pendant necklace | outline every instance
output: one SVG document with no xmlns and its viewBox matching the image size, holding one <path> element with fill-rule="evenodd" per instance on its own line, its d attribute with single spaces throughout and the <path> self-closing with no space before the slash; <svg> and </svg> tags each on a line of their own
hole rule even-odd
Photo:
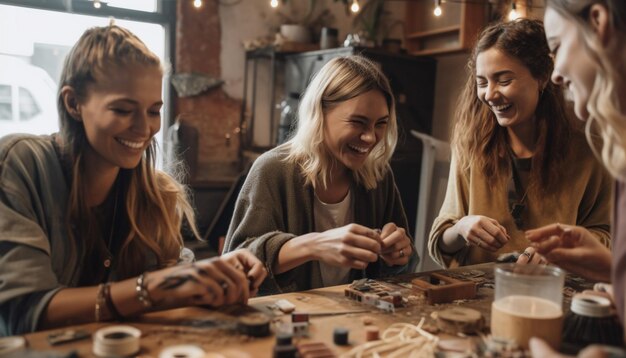
<svg viewBox="0 0 626 358">
<path fill-rule="evenodd" d="M 103 266 L 108 270 L 112 263 L 111 245 L 115 229 L 116 219 L 117 215 L 118 197 L 119 197 L 118 192 L 118 185 L 116 180 L 115 187 L 115 197 L 114 201 L 113 214 L 109 236 L 107 244 L 107 253 L 103 262 Z"/>
</svg>

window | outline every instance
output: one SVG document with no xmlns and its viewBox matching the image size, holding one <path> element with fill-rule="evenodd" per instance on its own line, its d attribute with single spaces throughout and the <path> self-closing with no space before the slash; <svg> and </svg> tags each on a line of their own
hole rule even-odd
<svg viewBox="0 0 626 358">
<path fill-rule="evenodd" d="M 27 121 L 31 119 L 41 112 L 41 109 L 40 109 L 32 95 L 27 89 L 20 87 L 19 90 L 19 105 L 20 121 Z"/>
<path fill-rule="evenodd" d="M 8 85 L 4 85 L 0 84 L 0 121 L 12 121 L 12 104 L 11 87 Z"/>
<path fill-rule="evenodd" d="M 58 131 L 56 100 L 57 85 L 65 57 L 73 45 L 86 29 L 95 26 L 106 26 L 110 21 L 110 17 L 114 18 L 117 25 L 127 28 L 143 40 L 150 49 L 160 57 L 165 69 L 170 68 L 171 51 L 169 29 L 175 29 L 175 2 L 163 0 L 102 0 L 100 8 L 95 8 L 93 0 L 0 0 L 0 69 L 11 69 L 10 71 L 0 70 L 0 137 L 13 132 L 25 132 L 41 134 Z M 162 110 L 162 129 L 168 128 L 170 121 L 170 110 L 166 105 L 171 103 L 169 87 L 164 84 L 164 106 Z M 164 129 L 155 137 L 161 145 Z M 14 111 L 19 111 L 20 119 Z M 15 92 L 11 92 L 12 85 Z"/>
</svg>

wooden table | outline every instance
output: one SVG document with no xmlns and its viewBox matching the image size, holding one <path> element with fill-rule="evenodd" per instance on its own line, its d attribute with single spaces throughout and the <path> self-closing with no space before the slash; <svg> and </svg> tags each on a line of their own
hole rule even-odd
<svg viewBox="0 0 626 358">
<path fill-rule="evenodd" d="M 323 341 L 337 354 L 345 353 L 355 346 L 365 342 L 365 326 L 362 317 L 369 316 L 381 332 L 393 323 L 402 322 L 417 324 L 423 317 L 426 324 L 435 327 L 435 322 L 431 313 L 453 306 L 461 306 L 475 309 L 481 312 L 489 325 L 491 304 L 494 291 L 493 264 L 482 264 L 444 271 L 450 276 L 475 281 L 478 287 L 476 299 L 455 301 L 447 304 L 429 305 L 422 296 L 403 292 L 408 301 L 404 307 L 397 308 L 395 313 L 386 313 L 344 297 L 345 285 L 299 292 L 259 297 L 250 300 L 249 305 L 255 309 L 275 315 L 273 328 L 282 322 L 290 321 L 290 316 L 269 308 L 280 298 L 287 299 L 296 306 L 296 311 L 315 313 L 360 310 L 368 310 L 367 312 L 322 316 L 314 316 L 310 318 L 309 338 L 302 338 L 302 342 L 313 341 Z M 93 333 L 99 328 L 111 325 L 122 324 L 134 326 L 142 331 L 140 357 L 158 357 L 159 352 L 165 347 L 181 344 L 191 344 L 199 346 L 207 352 L 219 352 L 225 357 L 241 358 L 246 357 L 271 357 L 276 338 L 272 335 L 265 338 L 253 338 L 237 333 L 235 328 L 237 317 L 253 310 L 249 307 L 240 306 L 222 308 L 215 310 L 197 307 L 177 309 L 144 315 L 130 322 L 100 324 L 89 324 L 70 327 L 74 329 L 83 329 Z M 30 347 L 37 350 L 67 352 L 76 351 L 80 357 L 93 357 L 91 339 L 51 347 L 47 341 L 47 336 L 54 331 L 44 331 L 26 335 Z M 569 311 L 569 303 L 574 293 L 591 288 L 592 284 L 580 278 L 568 274 L 564 291 L 564 312 Z M 333 344 L 333 331 L 335 327 L 343 327 L 349 329 L 350 346 L 337 346 Z M 424 273 L 401 276 L 393 279 L 394 282 L 408 282 Z"/>
</svg>

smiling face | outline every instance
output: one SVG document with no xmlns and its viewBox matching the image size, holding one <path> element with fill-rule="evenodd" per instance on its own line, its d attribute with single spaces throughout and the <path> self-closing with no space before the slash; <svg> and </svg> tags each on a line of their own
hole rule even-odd
<svg viewBox="0 0 626 358">
<path fill-rule="evenodd" d="M 494 114 L 500 126 L 510 128 L 522 125 L 529 125 L 534 117 L 539 98 L 539 94 L 541 87 L 540 81 L 534 78 L 528 68 L 519 61 L 496 48 L 491 48 L 478 54 L 476 60 L 476 77 L 477 95 L 480 100 L 487 105 Z"/>
<path fill-rule="evenodd" d="M 382 93 L 376 90 L 371 90 L 328 109 L 325 114 L 324 141 L 330 152 L 343 169 L 357 170 L 362 167 L 374 147 L 381 141 L 387 130 L 387 124 L 389 120 L 389 111 L 387 102 Z"/>
<path fill-rule="evenodd" d="M 595 66 L 582 42 L 578 28 L 572 20 L 564 17 L 549 6 L 546 10 L 544 19 L 547 41 L 554 58 L 554 69 L 551 78 L 555 84 L 564 86 L 571 91 L 574 102 L 574 107 L 577 117 L 585 121 L 589 116 L 586 106 L 594 84 L 595 76 Z"/>
<path fill-rule="evenodd" d="M 137 166 L 144 152 L 149 145 L 152 138 L 160 129 L 160 110 L 163 103 L 161 98 L 162 82 L 162 72 L 158 66 L 142 66 L 137 65 L 126 67 L 119 66 L 109 71 L 87 87 L 87 96 L 78 106 L 80 115 L 90 147 L 87 151 L 88 160 L 94 160 L 98 163 L 91 163 L 100 167 L 121 168 L 129 169 Z"/>
</svg>

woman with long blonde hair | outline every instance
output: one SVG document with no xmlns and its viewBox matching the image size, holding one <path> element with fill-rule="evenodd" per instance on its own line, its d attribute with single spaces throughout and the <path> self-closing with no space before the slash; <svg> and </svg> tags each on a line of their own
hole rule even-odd
<svg viewBox="0 0 626 358">
<path fill-rule="evenodd" d="M 149 311 L 198 304 L 219 305 L 246 301 L 264 279 L 265 271 L 261 263 L 249 252 L 239 251 L 221 258 L 196 262 L 184 248 L 181 228 L 185 220 L 192 229 L 196 224 L 184 187 L 166 173 L 155 169 L 155 134 L 159 131 L 163 72 L 158 58 L 135 35 L 120 27 L 112 25 L 88 29 L 70 51 L 63 68 L 58 96 L 61 133 L 49 136 L 11 135 L 0 140 L 0 335 L 14 335 L 47 328 L 92 321 L 119 320 Z"/>
<path fill-rule="evenodd" d="M 288 292 L 348 283 L 357 278 L 386 276 L 409 271 L 416 258 L 407 229 L 407 220 L 389 165 L 397 140 L 397 128 L 393 96 L 388 81 L 376 64 L 361 56 L 348 56 L 330 60 L 312 80 L 303 97 L 299 108 L 298 129 L 291 140 L 257 158 L 239 195 L 225 244 L 226 250 L 247 247 L 267 265 L 269 275 L 260 293 Z"/>
<path fill-rule="evenodd" d="M 544 18 L 548 43 L 554 59 L 553 82 L 566 88 L 571 92 L 577 116 L 586 122 L 586 131 L 589 139 L 595 132 L 601 136 L 601 143 L 589 140 L 590 145 L 615 179 L 615 187 L 613 217 L 613 240 L 612 251 L 597 242 L 587 228 L 559 223 L 528 231 L 526 235 L 537 249 L 548 261 L 589 279 L 612 283 L 612 297 L 623 327 L 626 321 L 626 116 L 626 86 L 624 80 L 626 76 L 626 3 L 622 0 L 547 0 Z M 529 345 L 536 356 L 547 357 L 557 356 L 543 341 L 533 339 Z M 594 357 L 607 355 L 601 348 L 592 347 L 581 352 L 580 356 Z M 618 355 L 625 355 L 623 350 Z"/>
<path fill-rule="evenodd" d="M 539 263 L 544 260 L 530 245 L 524 234 L 525 230 L 556 222 L 575 224 L 587 227 L 601 245 L 610 245 L 609 212 L 611 189 L 609 176 L 596 161 L 586 144 L 584 137 L 567 114 L 561 90 L 550 81 L 552 62 L 541 22 L 525 19 L 510 22 L 493 24 L 482 31 L 468 63 L 469 75 L 457 108 L 452 142 L 453 155 L 446 197 L 438 217 L 434 220 L 429 239 L 429 252 L 436 261 L 445 266 L 465 265 L 496 261 L 500 256 L 511 257 L 511 253 L 520 254 L 517 263 Z"/>
</svg>

